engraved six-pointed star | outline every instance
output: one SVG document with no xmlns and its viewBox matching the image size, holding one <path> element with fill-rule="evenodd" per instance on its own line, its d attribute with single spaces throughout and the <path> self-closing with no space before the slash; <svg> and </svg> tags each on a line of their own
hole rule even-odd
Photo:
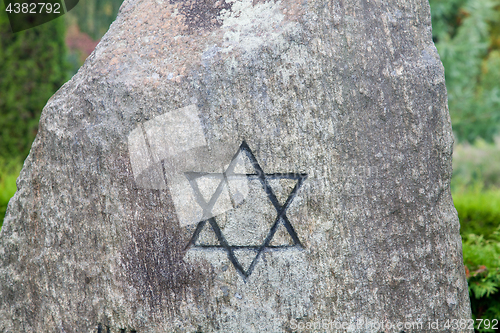
<svg viewBox="0 0 500 333">
<path fill-rule="evenodd" d="M 287 217 L 286 213 L 297 193 L 308 175 L 301 173 L 279 173 L 265 174 L 247 143 L 243 141 L 230 163 L 222 173 L 189 172 L 185 173 L 194 192 L 196 200 L 203 210 L 203 219 L 199 222 L 187 247 L 207 249 L 224 249 L 229 259 L 237 271 L 242 275 L 243 279 L 249 278 L 261 254 L 268 250 L 296 247 L 302 248 L 302 245 L 294 228 Z M 221 217 L 212 213 L 220 198 L 226 198 L 223 194 L 229 192 L 229 197 L 235 210 L 238 210 L 248 193 L 247 183 L 257 183 L 260 188 L 275 211 L 274 222 L 268 226 L 267 232 L 261 244 L 249 244 L 244 240 L 245 245 L 235 244 L 234 239 L 225 236 L 218 221 Z M 279 195 L 273 189 L 272 183 L 274 182 L 278 184 L 283 181 L 293 184 L 287 196 Z M 284 244 L 273 242 L 279 228 L 283 229 L 289 241 Z M 239 173 L 238 166 L 244 164 L 246 160 L 253 172 L 249 173 Z M 201 242 L 203 232 L 210 232 L 214 234 L 212 242 Z M 251 259 L 245 269 L 238 254 L 245 256 Z M 212 183 L 211 190 L 207 191 L 203 184 Z M 251 220 L 252 216 L 243 216 L 243 217 Z"/>
</svg>

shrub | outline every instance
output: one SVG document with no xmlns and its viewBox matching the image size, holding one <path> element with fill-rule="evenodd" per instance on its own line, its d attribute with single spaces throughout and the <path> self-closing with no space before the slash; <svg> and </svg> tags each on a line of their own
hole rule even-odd
<svg viewBox="0 0 500 333">
<path fill-rule="evenodd" d="M 463 247 L 464 261 L 469 288 L 473 319 L 487 319 L 491 320 L 500 318 L 500 227 L 490 235 L 491 239 L 487 240 L 482 236 L 470 234 L 465 237 L 463 243 Z M 485 328 L 484 324 L 479 327 L 475 326 L 478 332 L 495 332 L 495 330 Z"/>
</svg>

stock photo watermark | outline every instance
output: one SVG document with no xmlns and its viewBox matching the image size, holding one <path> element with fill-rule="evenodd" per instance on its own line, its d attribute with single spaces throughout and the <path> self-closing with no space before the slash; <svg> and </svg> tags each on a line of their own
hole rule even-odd
<svg viewBox="0 0 500 333">
<path fill-rule="evenodd" d="M 439 330 L 458 331 L 480 329 L 499 329 L 499 321 L 496 319 L 491 320 L 485 319 L 458 319 L 434 320 L 425 322 L 417 321 L 395 322 L 372 320 L 358 320 L 354 322 L 350 322 L 333 320 L 308 320 L 310 321 L 292 319 L 288 324 L 289 328 L 298 332 L 312 332 L 317 331 L 340 332 L 358 330 L 364 330 L 368 332 L 378 332 L 386 330 L 410 331 L 433 330 Z"/>
<path fill-rule="evenodd" d="M 14 33 L 29 29 L 48 22 L 57 18 L 58 17 L 63 15 L 72 9 L 78 4 L 79 0 L 3 0 L 5 11 L 8 17 L 11 28 Z"/>
</svg>

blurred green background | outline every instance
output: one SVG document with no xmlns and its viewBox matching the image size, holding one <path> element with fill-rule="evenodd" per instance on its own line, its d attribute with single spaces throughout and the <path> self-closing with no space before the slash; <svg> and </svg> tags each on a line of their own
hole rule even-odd
<svg viewBox="0 0 500 333">
<path fill-rule="evenodd" d="M 450 113 L 456 142 L 454 153 L 452 187 L 453 200 L 459 215 L 463 241 L 464 259 L 474 317 L 493 320 L 500 318 L 500 118 L 500 0 L 430 0 L 433 29 L 433 38 L 445 68 Z M 116 16 L 122 0 L 82 0 L 72 11 L 58 19 L 38 27 L 14 34 L 10 33 L 2 2 L 0 17 L 0 226 L 9 200 L 16 191 L 16 180 L 36 134 L 41 111 L 50 96 L 78 70 Z M 483 324 L 477 331 L 484 332 L 497 332 Z"/>
</svg>

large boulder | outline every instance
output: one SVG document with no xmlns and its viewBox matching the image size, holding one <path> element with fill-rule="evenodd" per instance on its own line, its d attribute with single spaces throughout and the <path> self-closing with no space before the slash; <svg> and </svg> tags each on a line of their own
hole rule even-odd
<svg viewBox="0 0 500 333">
<path fill-rule="evenodd" d="M 431 36 L 430 7 L 426 0 L 391 1 L 257 0 L 125 0 L 116 21 L 77 74 L 50 99 L 41 116 L 39 132 L 18 180 L 18 191 L 10 202 L 0 237 L 0 332 L 287 332 L 291 331 L 416 332 L 445 330 L 446 320 L 471 318 L 462 256 L 459 223 L 449 190 L 453 141 L 443 69 Z"/>
</svg>

